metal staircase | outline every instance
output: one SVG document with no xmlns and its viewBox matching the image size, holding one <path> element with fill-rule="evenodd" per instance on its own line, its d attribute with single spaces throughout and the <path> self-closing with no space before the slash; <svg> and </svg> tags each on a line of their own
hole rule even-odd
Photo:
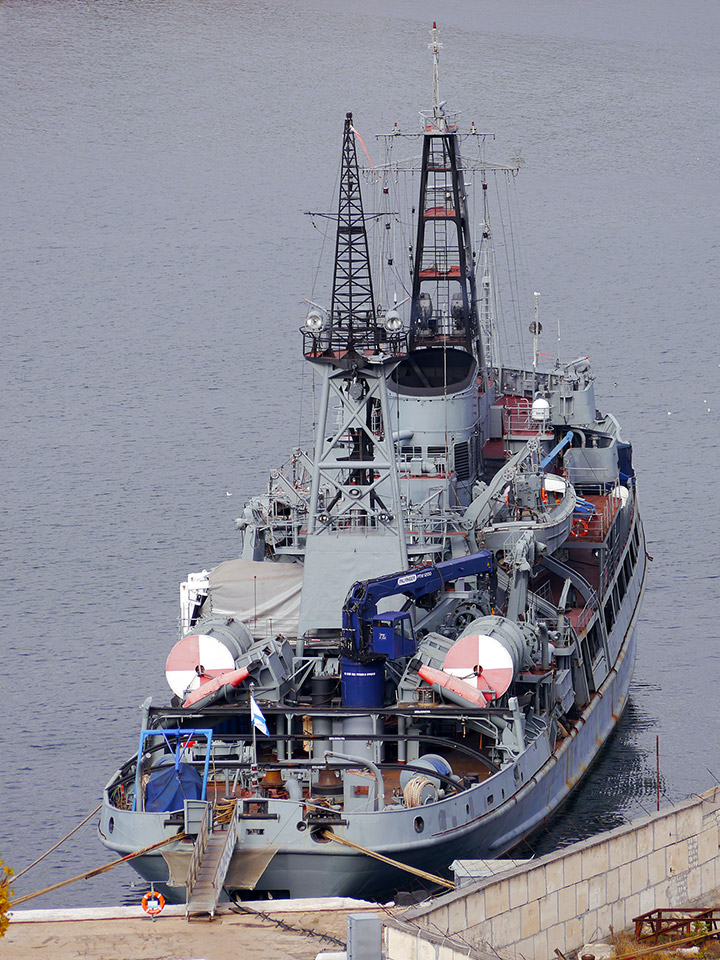
<svg viewBox="0 0 720 960">
<path fill-rule="evenodd" d="M 197 837 L 186 880 L 186 919 L 191 920 L 212 920 L 222 891 L 225 878 L 231 861 L 237 838 L 237 819 L 234 808 L 228 824 L 214 827 L 213 803 L 207 802 L 205 814 Z"/>
</svg>

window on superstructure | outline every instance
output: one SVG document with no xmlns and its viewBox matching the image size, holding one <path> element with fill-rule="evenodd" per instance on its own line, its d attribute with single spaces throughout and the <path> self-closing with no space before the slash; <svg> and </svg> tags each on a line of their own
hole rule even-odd
<svg viewBox="0 0 720 960">
<path fill-rule="evenodd" d="M 412 460 L 421 458 L 422 454 L 422 447 L 418 446 L 404 446 L 400 448 L 400 458 L 401 462 L 408 462 Z"/>
<path fill-rule="evenodd" d="M 436 467 L 442 471 L 447 469 L 448 452 L 446 446 L 429 446 L 427 449 L 427 457 Z"/>
<path fill-rule="evenodd" d="M 631 557 L 632 544 L 626 553 L 623 565 L 623 570 L 625 575 L 626 587 L 631 581 L 634 563 Z"/>
<path fill-rule="evenodd" d="M 591 660 L 594 662 L 598 654 L 602 649 L 602 635 L 600 623 L 596 620 L 590 630 L 588 636 L 588 641 Z"/>
<path fill-rule="evenodd" d="M 615 616 L 613 606 L 612 597 L 609 595 L 604 607 L 604 615 L 607 633 L 610 634 L 615 620 Z"/>
</svg>

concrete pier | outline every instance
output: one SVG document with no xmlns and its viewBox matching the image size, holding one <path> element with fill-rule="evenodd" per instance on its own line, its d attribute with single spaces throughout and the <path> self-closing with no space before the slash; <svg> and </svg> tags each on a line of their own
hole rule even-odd
<svg viewBox="0 0 720 960">
<path fill-rule="evenodd" d="M 347 914 L 366 910 L 376 912 L 376 905 L 338 898 L 329 900 L 256 902 L 240 915 L 223 906 L 213 922 L 187 922 L 184 906 L 167 906 L 154 922 L 138 907 L 99 908 L 68 910 L 18 910 L 12 913 L 10 926 L 0 942 L 0 960 L 36 960 L 41 956 L 55 960 L 223 960 L 238 958 L 244 960 L 267 960 L 271 957 L 314 960 L 318 953 L 344 951 L 346 941 Z"/>
<path fill-rule="evenodd" d="M 466 886 L 386 923 L 387 956 L 393 960 L 451 960 L 469 955 L 502 957 L 511 960 L 552 960 L 556 947 L 566 954 L 609 933 L 611 927 L 618 932 L 631 926 L 633 917 L 658 907 L 682 907 L 717 901 L 720 884 L 720 787 L 637 821 Z"/>
</svg>

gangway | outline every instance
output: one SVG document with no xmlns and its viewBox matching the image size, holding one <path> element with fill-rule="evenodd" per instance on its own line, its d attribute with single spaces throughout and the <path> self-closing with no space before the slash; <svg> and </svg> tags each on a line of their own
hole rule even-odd
<svg viewBox="0 0 720 960">
<path fill-rule="evenodd" d="M 186 920 L 213 920 L 234 850 L 237 838 L 237 820 L 234 802 L 227 823 L 218 822 L 213 803 L 207 802 L 193 852 L 186 879 Z"/>
</svg>

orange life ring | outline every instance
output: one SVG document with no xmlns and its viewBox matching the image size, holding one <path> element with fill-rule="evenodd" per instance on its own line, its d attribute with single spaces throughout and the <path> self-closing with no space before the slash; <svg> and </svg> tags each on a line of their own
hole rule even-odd
<svg viewBox="0 0 720 960">
<path fill-rule="evenodd" d="M 165 897 L 160 893 L 150 891 L 143 896 L 141 903 L 143 910 L 152 916 L 159 914 L 165 906 Z"/>
<path fill-rule="evenodd" d="M 571 531 L 571 536 L 576 538 L 579 537 L 583 537 L 587 536 L 589 527 L 586 521 L 578 517 L 574 520 Z"/>
</svg>

